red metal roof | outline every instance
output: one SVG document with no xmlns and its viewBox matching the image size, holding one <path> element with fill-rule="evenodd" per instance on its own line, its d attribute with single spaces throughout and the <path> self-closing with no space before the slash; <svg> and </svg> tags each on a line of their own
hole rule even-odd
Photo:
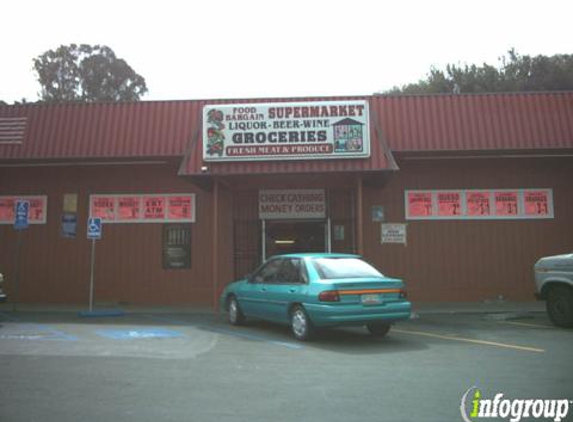
<svg viewBox="0 0 573 422">
<path fill-rule="evenodd" d="M 68 104 L 0 106 L 0 117 L 27 117 L 27 126 L 24 138 L 19 145 L 0 145 L 0 160 L 29 160 L 109 158 L 182 156 L 193 130 L 200 125 L 197 103 L 189 101 L 176 102 L 93 103 L 85 104 L 72 103 Z"/>
<path fill-rule="evenodd" d="M 155 157 L 185 157 L 182 167 L 182 174 L 199 174 L 202 166 L 201 111 L 205 103 L 227 103 L 367 99 L 370 103 L 372 142 L 370 159 L 218 163 L 209 163 L 210 174 L 240 174 L 290 172 L 365 171 L 392 168 L 392 158 L 384 148 L 387 141 L 391 151 L 404 152 L 412 151 L 421 152 L 444 151 L 458 152 L 477 151 L 553 150 L 573 149 L 573 92 L 549 93 L 412 96 L 385 96 L 242 100 L 206 100 L 121 103 L 52 104 L 0 106 L 0 118 L 27 118 L 23 138 L 20 142 L 9 144 L 0 143 L 0 160 L 5 162 L 78 159 L 139 159 Z"/>
<path fill-rule="evenodd" d="M 378 114 L 381 127 L 392 151 L 459 151 L 566 149 L 573 149 L 573 92 L 554 92 L 552 93 L 527 93 L 417 96 L 375 96 L 371 98 L 371 111 Z"/>
</svg>

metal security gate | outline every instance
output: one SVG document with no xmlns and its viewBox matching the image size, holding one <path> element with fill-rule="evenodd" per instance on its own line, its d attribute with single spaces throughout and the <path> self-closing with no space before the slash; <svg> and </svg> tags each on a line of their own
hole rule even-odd
<svg viewBox="0 0 573 422">
<path fill-rule="evenodd" d="M 232 205 L 233 207 L 233 239 L 234 247 L 233 251 L 234 259 L 234 274 L 235 278 L 239 278 L 253 271 L 261 262 L 261 243 L 260 245 L 261 231 L 260 222 L 258 218 L 258 190 L 238 190 L 233 193 Z"/>
<path fill-rule="evenodd" d="M 235 220 L 233 233 L 234 243 L 234 275 L 236 279 L 241 277 L 253 271 L 261 262 L 260 229 L 260 224 L 259 220 L 251 221 L 239 220 Z"/>
</svg>

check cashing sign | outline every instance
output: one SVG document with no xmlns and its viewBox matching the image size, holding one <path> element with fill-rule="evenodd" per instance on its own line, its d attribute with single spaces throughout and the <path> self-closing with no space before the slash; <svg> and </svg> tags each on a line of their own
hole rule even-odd
<svg viewBox="0 0 573 422">
<path fill-rule="evenodd" d="M 368 101 L 360 100 L 350 101 L 299 102 L 273 103 L 225 104 L 206 105 L 203 109 L 203 161 L 296 160 L 350 158 L 365 158 L 370 156 L 370 130 Z"/>
</svg>

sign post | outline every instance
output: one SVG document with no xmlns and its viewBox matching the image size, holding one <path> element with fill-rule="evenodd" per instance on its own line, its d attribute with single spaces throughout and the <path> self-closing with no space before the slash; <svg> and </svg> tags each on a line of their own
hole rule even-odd
<svg viewBox="0 0 573 422">
<path fill-rule="evenodd" d="M 13 305 L 13 309 L 15 312 L 19 298 L 19 260 L 22 241 L 22 231 L 29 227 L 29 215 L 30 202 L 26 200 L 18 200 L 15 202 L 14 215 L 14 229 L 18 231 L 17 242 L 15 254 L 15 273 L 14 275 L 15 297 Z"/>
<path fill-rule="evenodd" d="M 102 222 L 101 218 L 91 218 L 91 216 L 88 220 L 87 229 L 87 238 L 92 240 L 91 251 L 90 281 L 89 298 L 89 310 L 90 314 L 93 310 L 94 292 L 94 284 L 95 262 L 95 250 L 96 240 L 101 239 L 102 235 Z"/>
</svg>

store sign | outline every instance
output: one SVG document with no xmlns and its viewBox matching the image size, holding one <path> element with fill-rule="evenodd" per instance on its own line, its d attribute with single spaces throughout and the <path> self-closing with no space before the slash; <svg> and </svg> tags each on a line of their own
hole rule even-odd
<svg viewBox="0 0 573 422">
<path fill-rule="evenodd" d="M 296 190 L 259 190 L 259 219 L 324 219 L 326 215 L 326 202 L 325 191 L 322 189 L 300 189 Z"/>
<path fill-rule="evenodd" d="M 15 218 L 15 209 L 17 201 L 26 201 L 29 203 L 28 212 L 28 224 L 46 224 L 47 218 L 47 196 L 41 196 L 0 196 L 0 224 L 14 224 Z"/>
<path fill-rule="evenodd" d="M 203 161 L 211 161 L 284 160 L 354 158 L 370 157 L 370 139 L 369 110 L 367 101 L 326 101 L 322 102 L 254 103 L 246 104 L 216 104 L 206 105 L 203 109 Z"/>
<path fill-rule="evenodd" d="M 90 216 L 101 218 L 104 223 L 147 223 L 188 222 L 195 222 L 196 217 L 195 210 L 195 194 L 148 194 L 140 195 L 124 194 L 102 195 L 90 195 Z"/>
<path fill-rule="evenodd" d="M 381 244 L 407 244 L 407 228 L 406 224 L 386 223 L 381 225 Z"/>
<path fill-rule="evenodd" d="M 413 220 L 446 219 L 549 219 L 554 217 L 553 208 L 553 194 L 552 189 L 519 189 L 499 190 L 466 190 L 406 191 L 405 196 L 406 219 Z"/>
</svg>

